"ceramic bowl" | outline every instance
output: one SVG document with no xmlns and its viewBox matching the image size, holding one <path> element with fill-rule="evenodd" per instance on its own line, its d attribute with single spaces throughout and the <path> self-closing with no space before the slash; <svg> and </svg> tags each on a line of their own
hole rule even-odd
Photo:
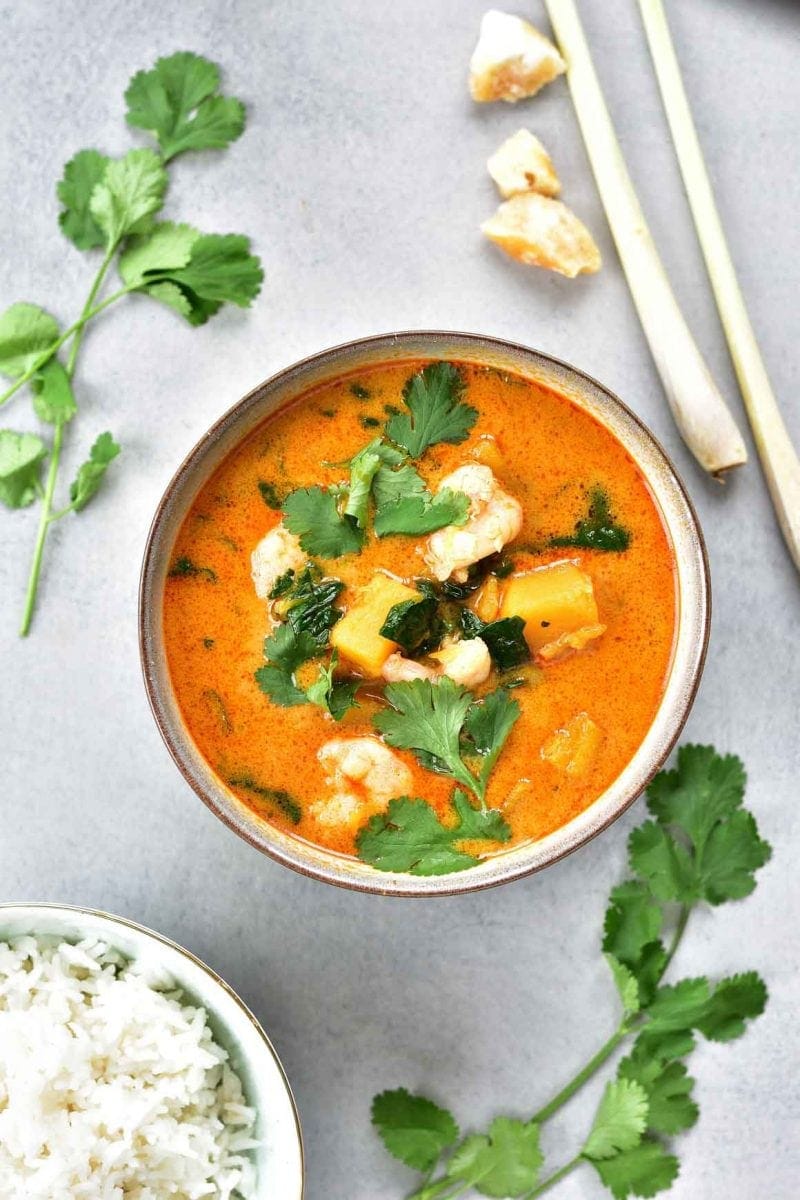
<svg viewBox="0 0 800 1200">
<path fill-rule="evenodd" d="M 255 1108 L 257 1116 L 255 1135 L 262 1144 L 253 1152 L 257 1174 L 258 1195 L 289 1200 L 301 1200 L 305 1192 L 302 1137 L 297 1110 L 286 1075 L 274 1049 L 258 1021 L 232 989 L 193 954 L 163 936 L 126 919 L 90 909 L 42 903 L 0 904 L 0 942 L 23 935 L 52 936 L 74 943 L 88 937 L 98 937 L 126 956 L 169 975 L 190 1001 L 205 1008 L 215 1040 L 229 1053 L 231 1065 L 242 1080 L 247 1103 Z"/>
<path fill-rule="evenodd" d="M 329 349 L 285 369 L 252 390 L 202 437 L 170 482 L 156 512 L 145 551 L 140 588 L 140 646 L 145 683 L 153 713 L 171 755 L 188 783 L 219 818 L 260 850 L 296 870 L 330 883 L 379 894 L 430 896 L 467 892 L 503 883 L 541 869 L 570 853 L 604 830 L 632 804 L 668 756 L 684 724 L 696 692 L 705 657 L 710 619 L 710 593 L 706 553 L 696 515 L 673 465 L 648 429 L 614 394 L 578 369 L 528 348 L 485 336 L 442 332 L 407 332 L 367 338 Z M 629 764 L 595 802 L 561 828 L 538 841 L 518 845 L 489 858 L 470 870 L 444 876 L 420 877 L 385 872 L 301 840 L 259 818 L 229 790 L 206 763 L 185 728 L 170 683 L 162 629 L 162 605 L 165 580 L 176 536 L 195 496 L 224 458 L 274 410 L 292 401 L 308 389 L 383 361 L 451 359 L 479 363 L 521 375 L 561 392 L 607 427 L 638 464 L 658 505 L 674 551 L 678 599 L 674 653 L 663 696 L 650 729 Z"/>
</svg>

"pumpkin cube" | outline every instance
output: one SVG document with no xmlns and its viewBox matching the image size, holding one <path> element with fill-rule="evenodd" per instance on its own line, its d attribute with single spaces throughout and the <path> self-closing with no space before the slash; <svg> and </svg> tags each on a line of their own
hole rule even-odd
<svg viewBox="0 0 800 1200">
<path fill-rule="evenodd" d="M 569 776 L 579 776 L 585 774 L 591 766 L 599 749 L 603 734 L 599 728 L 585 712 L 580 712 L 557 731 L 545 742 L 540 751 L 541 757 Z"/>
<path fill-rule="evenodd" d="M 533 653 L 579 630 L 594 628 L 601 632 L 605 628 L 598 625 L 598 612 L 591 577 L 572 562 L 558 562 L 510 578 L 506 586 L 500 610 L 500 617 L 521 616 L 525 622 L 525 637 Z"/>
<path fill-rule="evenodd" d="M 380 631 L 392 606 L 405 601 L 422 599 L 420 594 L 414 589 L 387 575 L 378 573 L 359 593 L 353 604 L 333 628 L 331 635 L 331 643 L 344 661 L 369 678 L 378 678 L 387 658 L 398 648 L 397 643 L 381 636 Z"/>
</svg>

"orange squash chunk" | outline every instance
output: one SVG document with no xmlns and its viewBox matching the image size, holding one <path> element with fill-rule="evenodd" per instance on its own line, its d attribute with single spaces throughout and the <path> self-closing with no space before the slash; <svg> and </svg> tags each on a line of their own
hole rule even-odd
<svg viewBox="0 0 800 1200">
<path fill-rule="evenodd" d="M 377 573 L 359 593 L 354 603 L 332 629 L 331 643 L 338 651 L 342 659 L 369 678 L 378 678 L 385 660 L 398 648 L 397 643 L 380 635 L 380 630 L 391 608 L 398 603 L 422 598 L 416 590 L 385 574 Z"/>
<path fill-rule="evenodd" d="M 603 736 L 600 729 L 585 712 L 581 712 L 556 731 L 543 745 L 540 752 L 542 758 L 571 777 L 585 774 L 591 766 L 599 749 Z"/>
<path fill-rule="evenodd" d="M 582 644 L 603 632 L 606 627 L 598 624 L 598 612 L 591 577 L 572 562 L 558 562 L 511 578 L 506 586 L 500 610 L 500 617 L 521 616 L 525 622 L 525 637 L 532 652 L 536 653 L 558 642 L 562 653 L 560 639 L 584 630 L 591 631 Z M 583 648 L 566 645 L 564 649 Z M 555 656 L 544 652 L 544 658 Z"/>
</svg>

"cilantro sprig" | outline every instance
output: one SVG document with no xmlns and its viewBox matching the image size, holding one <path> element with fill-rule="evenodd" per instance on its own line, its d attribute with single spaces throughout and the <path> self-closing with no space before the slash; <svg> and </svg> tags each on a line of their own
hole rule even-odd
<svg viewBox="0 0 800 1200">
<path fill-rule="evenodd" d="M 696 904 L 718 905 L 748 895 L 755 886 L 754 872 L 769 859 L 769 846 L 760 838 L 753 815 L 743 808 L 745 774 L 739 758 L 717 754 L 710 746 L 682 746 L 675 769 L 659 773 L 648 788 L 648 804 L 653 820 L 634 830 L 629 842 L 630 879 L 612 889 L 601 942 L 623 1010 L 617 1029 L 580 1072 L 528 1120 L 496 1116 L 485 1133 L 461 1137 L 456 1121 L 446 1108 L 402 1088 L 381 1093 L 373 1102 L 372 1122 L 388 1151 L 406 1165 L 425 1173 L 425 1180 L 408 1200 L 440 1200 L 473 1191 L 483 1196 L 536 1199 L 582 1165 L 590 1165 L 615 1199 L 653 1196 L 670 1188 L 681 1168 L 668 1139 L 696 1124 L 700 1110 L 685 1061 L 699 1037 L 725 1043 L 744 1035 L 748 1022 L 762 1014 L 767 1000 L 766 986 L 754 970 L 713 982 L 704 976 L 664 983 Z M 584 1086 L 625 1041 L 633 1042 L 603 1091 L 592 1125 L 573 1158 L 543 1176 L 540 1129 Z M 671 924 L 672 934 L 668 946 L 661 937 Z"/>
<path fill-rule="evenodd" d="M 440 442 L 459 443 L 465 440 L 477 419 L 478 411 L 462 400 L 465 384 L 458 366 L 442 361 L 429 364 L 409 378 L 403 392 L 403 400 L 407 410 L 392 414 L 385 428 L 389 440 L 406 451 L 411 458 L 418 459 L 430 447 Z"/>
<path fill-rule="evenodd" d="M 40 306 L 25 302 L 13 304 L 0 315 L 0 373 L 13 381 L 0 398 L 2 406 L 25 384 L 30 384 L 35 415 L 50 431 L 49 437 L 6 429 L 0 431 L 0 503 L 13 510 L 40 501 L 39 520 L 20 633 L 27 636 L 35 607 L 46 539 L 52 525 L 71 513 L 80 513 L 97 493 L 120 447 L 107 431 L 95 439 L 71 487 L 68 502 L 59 507 L 55 498 L 61 457 L 69 425 L 79 411 L 72 383 L 85 329 L 100 314 L 129 294 L 140 293 L 166 305 L 192 325 L 203 324 L 227 302 L 247 308 L 260 291 L 263 275 L 259 259 L 250 253 L 249 238 L 236 234 L 204 233 L 190 225 L 156 220 L 164 204 L 168 183 L 167 164 L 183 152 L 224 148 L 244 131 L 245 113 L 241 101 L 220 94 L 220 71 L 211 61 L 190 52 L 180 52 L 158 60 L 152 69 L 135 74 L 125 94 L 128 125 L 152 134 L 156 146 L 135 148 L 116 159 L 94 148 L 78 151 L 67 163 L 56 189 L 60 204 L 59 221 L 62 232 L 79 250 L 100 251 L 100 262 L 78 318 L 65 328 Z M 123 285 L 104 296 L 108 273 L 116 262 Z M 58 351 L 69 344 L 66 360 L 62 362 Z"/>
</svg>

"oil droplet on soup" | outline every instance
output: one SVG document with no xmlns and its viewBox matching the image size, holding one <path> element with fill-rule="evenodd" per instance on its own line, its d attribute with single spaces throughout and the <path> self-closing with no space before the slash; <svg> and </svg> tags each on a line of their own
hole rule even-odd
<svg viewBox="0 0 800 1200">
<path fill-rule="evenodd" d="M 653 721 L 669 671 L 675 627 L 675 574 L 672 552 L 659 512 L 637 465 L 606 428 L 564 396 L 526 379 L 463 363 L 464 400 L 479 414 L 465 441 L 435 444 L 414 464 L 433 493 L 441 480 L 468 464 L 482 466 L 522 509 L 521 530 L 504 549 L 505 563 L 463 602 L 486 621 L 520 612 L 533 661 L 470 685 L 478 697 L 509 680 L 522 711 L 490 775 L 486 803 L 501 810 L 512 834 L 506 846 L 545 836 L 584 810 L 613 782 L 633 756 Z M 345 854 L 355 854 L 357 832 L 370 815 L 386 807 L 391 792 L 379 754 L 347 776 L 327 743 L 369 738 L 383 746 L 372 719 L 381 710 L 384 679 L 370 680 L 357 693 L 358 704 L 337 723 L 317 704 L 277 705 L 258 686 L 254 673 L 264 665 L 264 637 L 274 631 L 274 603 L 258 597 L 251 574 L 251 554 L 267 533 L 281 523 L 283 501 L 294 489 L 337 484 L 347 479 L 346 462 L 381 432 L 392 411 L 403 408 L 403 387 L 422 362 L 382 364 L 314 390 L 272 415 L 227 458 L 197 496 L 175 542 L 164 598 L 164 636 L 172 684 L 186 727 L 213 771 L 259 816 L 293 834 Z M 409 586 L 433 573 L 425 558 L 428 536 L 370 536 L 361 552 L 319 562 L 324 572 L 346 585 L 335 603 L 348 613 L 378 576 Z M 424 798 L 446 823 L 452 821 L 453 780 L 424 768 L 411 751 L 392 749 L 403 794 Z M 545 577 L 574 603 L 586 606 L 580 630 L 558 637 L 560 627 L 543 616 L 556 601 L 543 595 L 542 568 L 567 563 Z M 597 526 L 613 526 L 605 550 L 590 532 L 592 511 Z M 297 684 L 306 687 L 316 671 L 301 667 Z M 446 670 L 441 661 L 424 658 L 429 674 Z M 338 670 L 359 669 L 342 658 Z M 356 798 L 335 806 L 343 793 Z"/>
</svg>

